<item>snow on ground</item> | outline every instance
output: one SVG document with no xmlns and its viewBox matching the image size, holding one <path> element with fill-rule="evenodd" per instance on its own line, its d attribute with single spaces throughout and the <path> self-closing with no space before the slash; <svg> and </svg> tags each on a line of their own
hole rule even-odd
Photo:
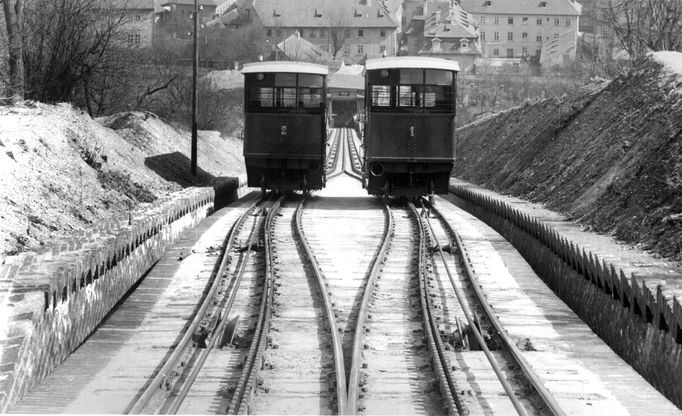
<svg viewBox="0 0 682 416">
<path fill-rule="evenodd" d="M 109 125 L 103 126 L 81 111 L 66 104 L 51 105 L 27 101 L 15 106 L 0 106 L 0 263 L 4 256 L 27 250 L 36 250 L 53 240 L 59 235 L 133 208 L 143 203 L 150 203 L 188 185 L 190 132 L 168 125 L 151 113 L 125 113 L 104 119 Z M 214 132 L 199 132 L 198 158 L 204 186 L 209 185 L 211 179 L 220 176 L 234 176 L 244 172 L 241 143 L 238 139 L 223 137 Z"/>
<path fill-rule="evenodd" d="M 682 76 L 682 53 L 679 52 L 669 51 L 650 52 L 650 56 L 662 64 L 666 70 L 670 72 L 679 76 Z"/>
</svg>

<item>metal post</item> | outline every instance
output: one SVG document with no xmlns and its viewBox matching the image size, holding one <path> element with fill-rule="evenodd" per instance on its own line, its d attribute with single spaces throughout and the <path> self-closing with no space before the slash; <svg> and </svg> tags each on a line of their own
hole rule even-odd
<svg viewBox="0 0 682 416">
<path fill-rule="evenodd" d="M 199 13 L 198 0 L 194 0 L 193 29 L 193 59 L 192 86 L 192 101 L 191 142 L 191 174 L 195 179 L 197 176 L 197 75 L 199 59 L 198 46 L 198 27 Z"/>
</svg>

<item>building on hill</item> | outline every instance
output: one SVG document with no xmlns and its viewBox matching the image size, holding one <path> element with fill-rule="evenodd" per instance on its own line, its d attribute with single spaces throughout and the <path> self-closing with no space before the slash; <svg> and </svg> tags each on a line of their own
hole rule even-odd
<svg viewBox="0 0 682 416">
<path fill-rule="evenodd" d="M 417 9 L 413 15 L 411 24 L 406 31 L 406 43 L 408 55 L 434 56 L 458 61 L 462 69 L 472 68 L 482 53 L 478 40 L 479 36 L 473 15 L 465 11 L 454 1 L 426 1 L 423 6 Z"/>
<path fill-rule="evenodd" d="M 159 28 L 168 32 L 173 38 L 188 39 L 192 37 L 193 29 L 193 21 L 192 17 L 194 10 L 194 0 L 162 0 L 161 6 L 164 8 L 160 15 L 158 21 Z M 215 18 L 215 12 L 218 5 L 212 0 L 198 0 L 199 6 L 199 23 L 204 24 Z"/>
<path fill-rule="evenodd" d="M 544 67 L 555 65 L 560 65 L 567 62 L 570 58 L 575 56 L 577 45 L 576 38 L 572 32 L 565 32 L 558 37 L 550 39 L 543 42 L 539 62 Z"/>
<path fill-rule="evenodd" d="M 112 10 L 119 11 L 123 11 L 124 15 L 121 29 L 123 38 L 122 41 L 125 46 L 136 48 L 151 48 L 153 43 L 154 35 L 154 29 L 156 18 L 156 14 L 162 10 L 157 0 L 109 0 L 106 4 L 110 6 Z"/>
<path fill-rule="evenodd" d="M 614 56 L 614 51 L 616 43 L 612 27 L 607 18 L 608 2 L 605 0 L 582 0 L 582 13 L 580 17 L 579 30 L 583 42 L 591 48 L 593 53 L 597 56 L 610 58 Z"/>
<path fill-rule="evenodd" d="M 266 40 L 274 46 L 298 31 L 301 37 L 322 50 L 331 54 L 334 59 L 341 59 L 347 63 L 356 63 L 364 60 L 366 55 L 395 55 L 397 47 L 397 33 L 399 25 L 381 0 L 310 0 L 302 1 L 280 0 L 253 0 L 251 16 L 254 22 L 258 22 L 264 27 Z"/>
<path fill-rule="evenodd" d="M 492 59 L 517 60 L 531 57 L 540 58 L 543 44 L 548 41 L 558 38 L 570 33 L 575 44 L 577 40 L 581 4 L 574 0 L 460 0 L 460 4 L 463 9 L 473 14 L 477 22 L 480 35 L 480 43 L 484 57 Z M 576 48 L 573 46 L 569 59 L 574 57 Z"/>
</svg>

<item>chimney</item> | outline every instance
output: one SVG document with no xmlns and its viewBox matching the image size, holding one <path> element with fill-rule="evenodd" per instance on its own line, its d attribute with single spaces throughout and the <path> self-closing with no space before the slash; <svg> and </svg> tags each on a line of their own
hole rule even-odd
<svg viewBox="0 0 682 416">
<path fill-rule="evenodd" d="M 431 51 L 432 53 L 441 52 L 441 40 L 438 38 L 434 38 L 432 41 L 432 46 Z"/>
</svg>

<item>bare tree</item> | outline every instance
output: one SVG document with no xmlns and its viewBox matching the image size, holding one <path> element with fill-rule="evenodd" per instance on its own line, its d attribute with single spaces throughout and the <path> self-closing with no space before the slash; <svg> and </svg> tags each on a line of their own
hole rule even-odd
<svg viewBox="0 0 682 416">
<path fill-rule="evenodd" d="M 125 10 L 112 8 L 99 0 L 34 0 L 26 11 L 25 37 L 28 47 L 24 49 L 24 58 L 27 86 L 26 95 L 33 99 L 50 102 L 55 101 L 73 101 L 75 91 L 82 91 L 83 99 L 90 114 L 94 114 L 92 95 L 93 89 L 101 80 L 113 77 L 126 63 L 121 59 L 126 53 L 122 50 L 124 26 L 128 20 Z"/>
<path fill-rule="evenodd" d="M 682 1 L 678 0 L 609 0 L 603 12 L 606 19 L 613 28 L 615 35 L 629 54 L 633 57 L 637 57 L 649 50 L 656 51 L 665 50 L 682 51 Z"/>
<path fill-rule="evenodd" d="M 328 38 L 330 43 L 332 56 L 335 60 L 339 53 L 343 48 L 345 43 L 351 36 L 351 30 L 352 14 L 354 12 L 344 7 L 338 6 L 327 11 L 328 33 Z"/>
<path fill-rule="evenodd" d="M 24 52 L 23 43 L 24 11 L 24 0 L 1 0 L 4 14 L 8 45 L 8 64 L 9 70 L 8 93 L 15 100 L 23 99 L 24 93 L 24 69 L 22 57 Z"/>
</svg>

